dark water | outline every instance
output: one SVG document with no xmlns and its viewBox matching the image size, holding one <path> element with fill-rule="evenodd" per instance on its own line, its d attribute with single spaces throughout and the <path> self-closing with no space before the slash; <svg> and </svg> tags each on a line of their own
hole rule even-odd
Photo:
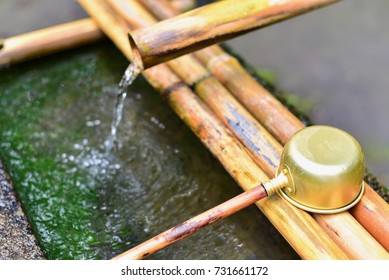
<svg viewBox="0 0 389 280">
<path fill-rule="evenodd" d="M 117 132 L 118 149 L 106 154 L 103 144 L 110 132 L 117 84 L 127 65 L 125 58 L 108 42 L 18 65 L 1 72 L 0 91 L 0 156 L 13 179 L 16 187 L 39 241 L 50 259 L 108 259 L 156 234 L 241 192 L 241 190 L 192 133 L 142 78 L 138 78 L 130 89 L 124 103 L 123 120 Z M 253 206 L 213 226 L 154 255 L 158 259 L 294 259 L 298 257 L 257 208 Z"/>
</svg>

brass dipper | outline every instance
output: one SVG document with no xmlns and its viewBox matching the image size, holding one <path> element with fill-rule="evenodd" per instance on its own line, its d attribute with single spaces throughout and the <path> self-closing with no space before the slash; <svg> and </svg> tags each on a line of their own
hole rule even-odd
<svg viewBox="0 0 389 280">
<path fill-rule="evenodd" d="M 166 231 L 131 249 L 115 257 L 114 259 L 142 259 L 163 248 L 196 232 L 205 227 L 242 209 L 275 192 L 280 192 L 284 198 L 297 207 L 310 212 L 329 214 L 345 211 L 355 205 L 362 197 L 364 190 L 363 178 L 365 169 L 363 152 L 361 147 L 354 137 L 340 129 L 328 126 L 310 126 L 295 133 L 284 147 L 276 177 L 217 206 Z"/>
</svg>

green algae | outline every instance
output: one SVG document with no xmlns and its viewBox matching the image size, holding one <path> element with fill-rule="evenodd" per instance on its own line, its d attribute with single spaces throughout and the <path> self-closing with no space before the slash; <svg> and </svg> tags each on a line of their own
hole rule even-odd
<svg viewBox="0 0 389 280">
<path fill-rule="evenodd" d="M 374 175 L 367 170 L 366 169 L 366 173 L 364 179 L 367 184 L 376 192 L 388 203 L 389 203 L 389 191 L 386 186 L 382 185 Z"/>
<path fill-rule="evenodd" d="M 108 259 L 160 232 L 241 192 L 237 185 L 192 133 L 142 78 L 137 79 L 131 88 L 126 100 L 122 123 L 118 131 L 119 144 L 116 150 L 110 153 L 105 152 L 104 142 L 109 134 L 117 83 L 127 65 L 122 55 L 109 42 L 18 65 L 3 71 L 0 86 L 0 157 L 9 172 L 38 239 L 49 259 Z M 296 254 L 256 207 L 252 206 L 219 223 L 152 256 L 161 259 L 297 259 Z"/>
<path fill-rule="evenodd" d="M 95 243 L 98 236 L 92 233 L 90 226 L 94 218 L 94 206 L 96 202 L 96 191 L 87 173 L 77 170 L 71 170 L 58 159 L 58 153 L 67 149 L 66 144 L 61 141 L 65 138 L 70 141 L 80 138 L 76 133 L 69 138 L 67 131 L 67 124 L 63 123 L 54 130 L 50 128 L 56 123 L 50 121 L 56 113 L 56 106 L 50 107 L 62 95 L 66 94 L 64 88 L 67 83 L 77 76 L 89 73 L 85 68 L 91 65 L 84 62 L 90 58 L 86 57 L 74 63 L 63 61 L 61 65 L 61 71 L 48 65 L 49 61 L 44 62 L 39 70 L 35 68 L 33 63 L 10 70 L 2 75 L 3 79 L 0 89 L 1 93 L 0 100 L 1 113 L 0 118 L 0 130 L 1 136 L 0 149 L 2 158 L 13 180 L 17 186 L 17 190 L 40 242 L 49 258 L 74 259 L 92 258 L 96 256 L 89 249 Z M 80 70 L 79 74 L 73 71 L 74 67 Z M 70 103 L 61 103 L 65 106 L 70 106 Z M 69 73 L 68 77 L 62 73 Z"/>
</svg>

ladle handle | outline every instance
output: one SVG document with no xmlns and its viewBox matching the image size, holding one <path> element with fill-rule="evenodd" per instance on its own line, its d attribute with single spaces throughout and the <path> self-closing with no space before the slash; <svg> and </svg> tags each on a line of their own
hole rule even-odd
<svg viewBox="0 0 389 280">
<path fill-rule="evenodd" d="M 215 207 L 192 218 L 158 235 L 121 254 L 112 259 L 125 259 L 129 260 L 142 259 L 167 246 L 186 237 L 219 220 L 229 216 L 245 208 L 263 198 L 267 196 L 267 192 L 263 186 L 259 185 Z"/>
</svg>

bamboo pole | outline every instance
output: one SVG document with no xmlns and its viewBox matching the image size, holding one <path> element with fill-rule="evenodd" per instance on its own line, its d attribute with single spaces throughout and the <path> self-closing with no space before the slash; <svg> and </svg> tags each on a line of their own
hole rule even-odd
<svg viewBox="0 0 389 280">
<path fill-rule="evenodd" d="M 80 20 L 43 29 L 8 38 L 1 42 L 0 47 L 0 67 L 12 64 L 43 55 L 61 51 L 100 40 L 105 37 L 93 20 L 89 19 Z"/>
<path fill-rule="evenodd" d="M 236 98 L 257 118 L 280 143 L 284 145 L 293 134 L 305 126 L 292 114 L 269 92 L 258 83 L 240 64 L 237 59 L 228 54 L 218 46 L 213 46 L 194 53 L 195 55 L 210 72 L 233 93 Z M 236 77 L 232 80 L 230 80 L 231 77 Z"/>
<path fill-rule="evenodd" d="M 386 217 L 389 217 L 389 210 L 388 203 L 378 196 L 376 192 L 372 188 L 365 184 L 366 188 L 364 196 L 362 198 L 362 202 L 358 204 L 349 211 L 380 243 L 388 252 L 389 250 L 389 219 Z"/>
<path fill-rule="evenodd" d="M 177 57 L 226 40 L 248 32 L 307 12 L 340 1 L 338 0 L 285 0 L 281 1 L 265 0 L 246 0 L 237 2 L 233 0 L 226 0 L 213 3 L 188 12 L 176 17 L 162 21 L 156 24 L 139 29 L 130 32 L 129 37 L 136 61 L 136 63 L 145 69 L 157 64 L 170 60 Z"/>
<path fill-rule="evenodd" d="M 335 241 L 348 255 L 352 259 L 359 259 L 362 255 L 364 259 L 375 260 L 380 259 L 389 260 L 389 254 L 384 247 L 381 246 L 378 241 L 371 236 L 364 228 L 357 230 L 355 230 L 354 224 L 358 222 L 356 221 L 349 212 L 343 212 L 335 215 L 321 215 L 313 214 L 315 219 Z M 341 231 L 338 230 L 338 225 L 340 224 L 344 225 Z"/>
<path fill-rule="evenodd" d="M 268 177 L 264 173 L 255 163 L 240 142 L 235 139 L 231 133 L 193 93 L 188 86 L 181 81 L 164 65 L 159 65 L 142 72 L 150 84 L 162 94 L 172 108 L 192 130 L 224 166 L 225 168 L 244 190 L 248 190 L 262 182 L 267 181 Z M 309 214 L 289 205 L 286 201 L 276 194 L 266 199 L 266 203 L 256 203 L 303 259 L 346 259 L 347 257 L 334 243 Z M 115 15 L 111 15 L 104 2 L 95 0 L 78 0 L 83 6 L 99 23 L 102 29 L 108 29 L 123 30 L 119 22 L 115 22 Z M 122 44 L 121 35 L 110 31 L 111 38 L 120 49 L 129 49 L 128 44 Z M 99 18 L 110 18 L 114 25 L 104 25 L 105 20 Z M 126 56 L 131 60 L 131 55 Z M 134 0 L 129 2 L 133 4 Z"/>
<path fill-rule="evenodd" d="M 273 176 L 278 163 L 279 155 L 273 155 L 278 152 L 280 154 L 281 147 L 250 115 L 229 93 L 215 78 L 203 78 L 210 74 L 203 68 L 198 77 L 194 78 L 192 69 L 201 68 L 200 66 L 190 67 L 192 75 L 191 79 L 187 79 L 187 66 L 196 64 L 196 60 L 189 60 L 190 55 L 186 55 L 186 64 L 178 63 L 174 65 L 175 72 L 183 78 L 185 82 L 191 85 L 195 85 L 195 90 L 217 115 L 230 129 L 240 141 L 246 145 L 252 153 L 253 157 L 261 167 L 266 172 L 268 176 Z M 268 112 L 271 116 L 275 114 L 279 122 L 290 124 L 291 130 L 282 130 L 285 142 L 296 131 L 304 127 L 302 123 L 288 111 L 269 93 L 261 87 L 261 96 L 255 95 L 256 99 L 265 100 L 264 104 L 256 109 L 266 107 L 273 112 L 276 111 L 276 114 Z M 381 245 L 377 243 L 372 236 L 367 235 L 366 238 L 371 240 L 365 242 L 365 246 L 374 246 L 368 250 L 356 239 L 349 238 L 345 240 L 335 239 L 336 242 L 349 253 L 352 258 L 366 259 L 377 258 L 381 258 L 383 249 Z M 328 219 L 329 224 L 326 224 L 327 216 L 321 217 L 320 223 L 326 231 L 330 227 L 340 233 L 345 232 L 344 237 L 349 232 L 355 232 L 357 236 L 362 236 L 365 229 L 350 215 L 343 214 L 343 220 Z M 178 13 L 173 10 L 163 9 L 154 3 L 153 7 L 147 4 L 153 1 L 145 0 L 140 0 L 143 4 L 153 9 L 157 15 L 164 16 L 170 16 Z M 239 85 L 233 82 L 234 78 L 230 75 L 228 82 L 233 83 L 240 92 L 246 87 L 246 83 L 240 81 Z M 202 52 L 207 54 L 214 49 L 220 52 L 223 51 L 217 47 L 209 47 L 196 53 L 202 58 Z M 266 122 L 267 126 L 279 127 L 277 122 Z M 230 74 L 236 68 L 224 67 L 222 68 Z M 248 75 L 237 75 L 240 77 L 250 77 L 250 81 L 256 81 Z M 358 248 L 362 246 L 360 250 L 347 250 L 351 248 Z M 370 252 L 378 252 L 374 258 Z M 254 86 L 258 89 L 259 85 L 255 82 Z M 221 57 L 219 53 L 216 57 Z M 316 219 L 320 215 L 315 215 Z M 212 61 L 212 57 L 208 58 Z M 347 223 L 343 222 L 347 219 Z"/>
</svg>

